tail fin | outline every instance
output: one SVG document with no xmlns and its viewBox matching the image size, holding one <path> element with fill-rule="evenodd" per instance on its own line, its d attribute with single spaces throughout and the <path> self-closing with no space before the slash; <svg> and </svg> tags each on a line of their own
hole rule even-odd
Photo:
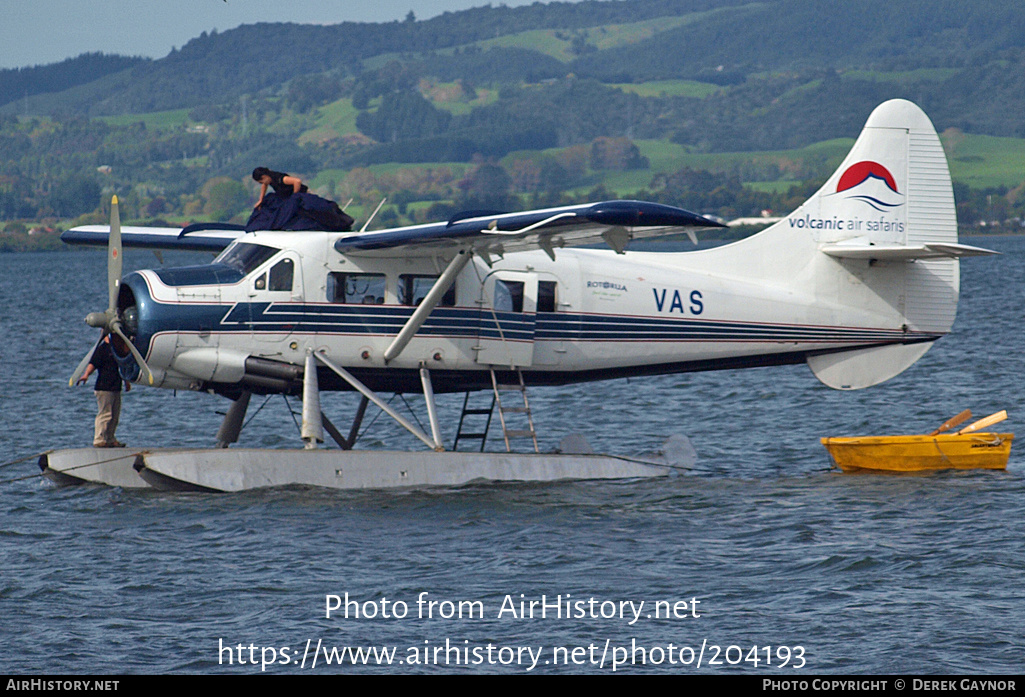
<svg viewBox="0 0 1025 697">
<path fill-rule="evenodd" d="M 843 246 L 889 247 L 892 261 L 903 270 L 903 293 L 892 298 L 904 316 L 903 325 L 909 333 L 945 334 L 952 328 L 956 313 L 959 291 L 959 263 L 956 258 L 928 260 L 910 256 L 917 253 L 925 254 L 933 244 L 957 245 L 958 230 L 951 182 L 944 151 L 931 122 L 920 108 L 905 100 L 892 100 L 875 108 L 853 149 L 837 171 L 804 207 L 807 216 L 846 222 L 847 230 L 819 237 L 819 242 L 844 242 Z M 835 389 L 853 389 L 872 385 L 897 375 L 919 359 L 932 346 L 932 341 L 914 344 L 894 345 L 808 358 L 808 364 L 819 379 Z M 834 255 L 845 250 L 833 248 Z M 870 255 L 873 250 L 859 250 Z M 887 257 L 868 257 L 879 260 Z"/>
<path fill-rule="evenodd" d="M 920 108 L 907 100 L 891 100 L 875 108 L 848 156 L 820 190 L 793 213 L 752 239 L 763 238 L 759 247 L 790 268 L 791 286 L 810 294 L 817 306 L 833 309 L 827 316 L 829 326 L 870 330 L 873 338 L 857 346 L 827 348 L 806 358 L 811 369 L 822 382 L 837 389 L 855 389 L 874 385 L 897 375 L 918 360 L 939 337 L 949 332 L 955 318 L 959 291 L 959 257 L 990 252 L 958 243 L 955 205 L 944 151 L 931 122 Z M 795 275 L 795 268 L 807 273 Z"/>
</svg>

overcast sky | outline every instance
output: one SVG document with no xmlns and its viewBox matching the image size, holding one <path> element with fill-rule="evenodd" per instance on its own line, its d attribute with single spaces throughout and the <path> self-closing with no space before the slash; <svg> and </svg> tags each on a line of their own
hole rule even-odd
<svg viewBox="0 0 1025 697">
<path fill-rule="evenodd" d="M 0 24 L 0 69 L 52 63 L 87 52 L 99 52 L 158 58 L 167 55 L 173 47 L 180 47 L 203 32 L 216 29 L 220 32 L 245 24 L 264 22 L 290 22 L 314 24 L 333 24 L 345 21 L 384 22 L 403 19 L 411 9 L 420 20 L 446 12 L 489 4 L 486 0 L 372 0 L 365 2 L 334 0 L 181 0 L 19 0 L 4 0 L 18 7 L 8 7 Z M 490 4 L 515 6 L 528 4 L 534 0 L 497 0 Z M 279 48 L 284 56 L 302 47 L 284 46 Z"/>
</svg>

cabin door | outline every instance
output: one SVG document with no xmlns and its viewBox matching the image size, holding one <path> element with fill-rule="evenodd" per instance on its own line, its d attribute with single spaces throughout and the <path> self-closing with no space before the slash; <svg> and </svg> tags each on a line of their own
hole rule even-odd
<svg viewBox="0 0 1025 697">
<path fill-rule="evenodd" d="M 477 363 L 505 367 L 526 367 L 532 365 L 534 349 L 534 337 L 536 317 L 538 278 L 536 272 L 494 271 L 487 276 L 482 288 L 478 343 L 475 349 Z"/>
<path fill-rule="evenodd" d="M 257 341 L 271 343 L 284 341 L 297 331 L 303 315 L 302 304 L 304 299 L 300 257 L 291 251 L 282 256 L 277 256 L 262 269 L 247 279 L 252 333 Z"/>
</svg>

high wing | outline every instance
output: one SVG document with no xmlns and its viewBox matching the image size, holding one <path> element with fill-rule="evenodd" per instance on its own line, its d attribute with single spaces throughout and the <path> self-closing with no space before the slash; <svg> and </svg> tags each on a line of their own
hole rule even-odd
<svg viewBox="0 0 1025 697">
<path fill-rule="evenodd" d="M 473 211 L 457 214 L 450 221 L 345 235 L 334 246 L 339 253 L 371 255 L 394 255 L 396 251 L 409 255 L 433 255 L 447 250 L 464 249 L 488 258 L 511 252 L 541 248 L 554 259 L 554 249 L 604 243 L 622 254 L 630 240 L 685 233 L 695 241 L 694 229 L 724 227 L 719 223 L 679 208 L 651 202 L 616 200 L 610 201 L 512 213 Z M 182 228 L 122 227 L 122 243 L 124 247 L 172 250 L 219 251 L 246 234 L 243 226 L 213 223 L 199 223 Z M 91 246 L 107 246 L 109 226 L 93 225 L 72 228 L 61 235 L 64 243 Z"/>
<path fill-rule="evenodd" d="M 451 249 L 466 249 L 487 258 L 511 252 L 541 248 L 554 260 L 556 248 L 605 243 L 621 254 L 631 239 L 686 233 L 695 241 L 694 229 L 724 227 L 719 223 L 679 208 L 643 201 L 615 200 L 514 213 L 497 213 L 476 211 L 459 214 L 447 222 L 348 235 L 335 242 L 336 251 L 347 254 L 394 254 L 397 249 L 406 254 L 432 254 Z"/>
<path fill-rule="evenodd" d="M 236 239 L 244 235 L 246 230 L 241 226 L 212 223 L 189 225 L 184 228 L 135 227 L 127 226 L 121 228 L 122 246 L 126 247 L 162 250 L 214 251 L 223 250 Z M 91 246 L 107 246 L 110 227 L 105 225 L 78 226 L 66 231 L 61 235 L 61 240 L 67 244 Z"/>
</svg>

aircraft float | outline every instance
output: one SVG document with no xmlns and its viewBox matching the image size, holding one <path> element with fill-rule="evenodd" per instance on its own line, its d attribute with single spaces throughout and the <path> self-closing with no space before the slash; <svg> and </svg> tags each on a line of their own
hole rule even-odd
<svg viewBox="0 0 1025 697">
<path fill-rule="evenodd" d="M 288 484 L 359 488 L 463 483 L 477 478 L 542 480 L 566 477 L 627 477 L 666 473 L 658 462 L 589 454 L 539 454 L 526 388 L 633 376 L 804 363 L 827 386 L 847 391 L 872 386 L 903 372 L 953 327 L 959 294 L 959 258 L 994 253 L 959 243 L 954 200 L 944 150 L 928 117 L 914 103 L 893 99 L 875 108 L 848 156 L 821 189 L 796 210 L 761 232 L 731 244 L 685 252 L 630 252 L 631 241 L 689 233 L 720 224 L 680 208 L 640 201 L 610 201 L 512 213 L 469 212 L 439 223 L 375 231 L 253 231 L 196 226 L 181 229 L 120 227 L 115 206 L 111 226 L 83 226 L 63 233 L 65 243 L 107 246 L 109 305 L 86 322 L 127 339 L 137 383 L 166 389 L 207 391 L 233 400 L 211 450 L 135 449 L 121 453 L 85 448 L 46 453 L 40 465 L 55 478 L 138 486 L 232 490 Z M 301 394 L 303 450 L 234 449 L 251 394 Z M 421 453 L 351 450 L 369 403 L 386 411 L 426 445 Z M 121 277 L 121 247 L 220 251 L 209 265 L 137 271 Z M 327 389 L 357 392 L 361 402 L 348 438 L 321 412 L 319 393 Z M 417 427 L 380 397 L 381 392 L 421 393 L 426 401 L 431 433 Z M 440 392 L 467 392 L 453 442 L 444 442 L 434 395 Z M 528 439 L 533 453 L 483 453 L 496 406 L 508 452 L 515 437 Z M 492 409 L 470 409 L 469 393 L 490 390 Z M 344 451 L 318 448 L 326 430 Z M 88 362 L 91 350 L 70 380 L 73 385 Z M 474 417 L 487 420 L 484 428 L 468 426 Z"/>
</svg>

